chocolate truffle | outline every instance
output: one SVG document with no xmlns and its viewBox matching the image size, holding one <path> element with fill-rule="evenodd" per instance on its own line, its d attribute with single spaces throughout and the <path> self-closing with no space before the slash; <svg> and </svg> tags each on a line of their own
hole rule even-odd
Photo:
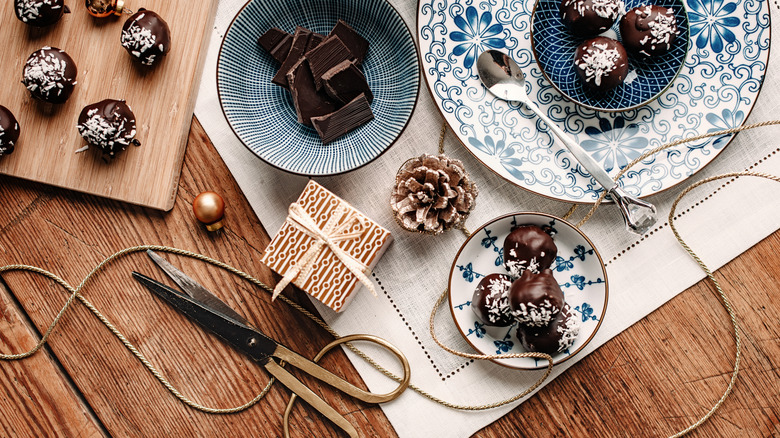
<svg viewBox="0 0 780 438">
<path fill-rule="evenodd" d="M 70 13 L 69 8 L 64 4 L 64 0 L 15 0 L 14 8 L 18 19 L 29 25 L 37 27 L 43 27 L 51 25 L 55 23 L 62 17 L 64 13 Z"/>
<path fill-rule="evenodd" d="M 626 50 L 618 41 L 605 37 L 596 37 L 582 43 L 575 52 L 575 70 L 587 87 L 603 92 L 608 91 L 622 84 L 628 73 L 628 62 Z"/>
<path fill-rule="evenodd" d="M 654 5 L 647 5 L 634 8 L 627 12 L 620 22 L 620 30 L 623 44 L 628 52 L 636 56 L 645 57 L 659 56 L 667 52 L 680 32 L 672 9 Z"/>
<path fill-rule="evenodd" d="M 508 295 L 512 284 L 511 278 L 504 274 L 494 273 L 486 276 L 480 281 L 473 295 L 471 303 L 471 308 L 479 320 L 487 325 L 505 327 L 510 325 L 513 321 L 513 317 L 510 311 Z"/>
<path fill-rule="evenodd" d="M 14 115 L 4 106 L 0 105 L 0 156 L 4 156 L 13 152 L 17 141 L 20 135 L 20 127 Z"/>
<path fill-rule="evenodd" d="M 521 225 L 511 231 L 504 241 L 504 266 L 511 275 L 516 278 L 521 276 L 526 269 L 538 273 L 550 267 L 557 257 L 557 248 L 551 236 L 535 225 Z"/>
<path fill-rule="evenodd" d="M 139 9 L 135 14 L 128 18 L 123 27 L 121 35 L 121 44 L 131 56 L 137 59 L 144 65 L 151 66 L 158 62 L 165 55 L 170 51 L 171 43 L 171 39 L 170 30 L 167 23 L 155 12 L 143 9 Z"/>
<path fill-rule="evenodd" d="M 529 326 L 539 327 L 548 325 L 559 312 L 564 304 L 564 295 L 550 269 L 546 269 L 535 275 L 530 270 L 526 270 L 521 277 L 513 282 L 509 296 L 509 303 L 512 314 L 519 323 Z"/>
<path fill-rule="evenodd" d="M 60 104 L 65 102 L 71 95 L 76 85 L 77 69 L 75 62 L 65 51 L 50 47 L 43 47 L 30 55 L 24 66 L 22 82 L 34 97 L 46 102 Z"/>
<path fill-rule="evenodd" d="M 135 138 L 136 132 L 136 119 L 130 107 L 122 100 L 107 99 L 87 106 L 79 114 L 77 129 L 89 145 L 99 148 L 104 154 L 111 158 L 131 144 L 141 145 Z"/>
<path fill-rule="evenodd" d="M 620 0 L 562 0 L 560 6 L 561 19 L 566 26 L 575 36 L 587 38 L 595 36 L 605 31 L 610 28 L 623 10 L 625 4 Z"/>
<path fill-rule="evenodd" d="M 552 355 L 563 351 L 571 347 L 579 334 L 581 324 L 576 314 L 567 303 L 550 323 L 549 325 L 541 327 L 527 327 L 522 325 L 518 326 L 517 333 L 517 337 L 525 349 L 529 351 L 546 353 Z"/>
</svg>

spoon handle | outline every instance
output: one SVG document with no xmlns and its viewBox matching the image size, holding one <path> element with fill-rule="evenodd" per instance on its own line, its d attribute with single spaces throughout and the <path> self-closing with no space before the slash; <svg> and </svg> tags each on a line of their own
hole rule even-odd
<svg viewBox="0 0 780 438">
<path fill-rule="evenodd" d="M 598 163 L 576 142 L 543 113 L 529 98 L 523 102 L 541 119 L 547 124 L 549 129 L 562 141 L 567 149 L 579 163 L 608 193 L 620 209 L 627 230 L 637 234 L 645 234 L 656 221 L 656 209 L 652 204 L 637 198 L 633 197 L 620 188 L 599 163 Z"/>
</svg>

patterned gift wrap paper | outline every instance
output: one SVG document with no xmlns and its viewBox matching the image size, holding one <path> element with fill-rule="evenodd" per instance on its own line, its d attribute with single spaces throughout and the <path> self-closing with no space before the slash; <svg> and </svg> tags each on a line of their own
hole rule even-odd
<svg viewBox="0 0 780 438">
<path fill-rule="evenodd" d="M 345 219 L 352 222 L 344 233 L 360 233 L 358 237 L 336 242 L 339 247 L 361 264 L 366 266 L 364 273 L 368 275 L 393 239 L 391 233 L 355 209 L 345 201 L 335 195 L 314 181 L 310 181 L 297 201 L 320 228 L 324 230 L 329 221 L 336 221 L 335 226 L 343 224 Z M 359 281 L 325 244 L 308 269 L 303 268 L 300 274 L 293 280 L 294 284 L 337 312 L 342 311 L 362 285 Z M 316 244 L 316 240 L 287 220 L 268 246 L 262 260 L 272 270 L 283 276 L 300 262 L 301 258 L 311 246 Z"/>
</svg>

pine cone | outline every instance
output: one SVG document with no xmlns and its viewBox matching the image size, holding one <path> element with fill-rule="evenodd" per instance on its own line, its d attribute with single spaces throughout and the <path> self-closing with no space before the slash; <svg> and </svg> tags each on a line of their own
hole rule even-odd
<svg viewBox="0 0 780 438">
<path fill-rule="evenodd" d="M 398 223 L 407 230 L 435 234 L 439 234 L 463 223 L 475 205 L 475 199 L 478 193 L 476 186 L 470 179 L 463 166 L 462 162 L 443 155 L 436 156 L 426 155 L 409 160 L 401 166 L 396 177 L 396 183 L 391 198 L 391 205 Z"/>
</svg>

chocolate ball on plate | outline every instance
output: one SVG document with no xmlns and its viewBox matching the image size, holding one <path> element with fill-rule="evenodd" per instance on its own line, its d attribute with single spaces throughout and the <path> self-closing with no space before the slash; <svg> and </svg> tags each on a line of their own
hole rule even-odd
<svg viewBox="0 0 780 438">
<path fill-rule="evenodd" d="M 531 270 L 534 274 L 550 267 L 557 257 L 557 248 L 551 236 L 538 226 L 534 225 L 522 225 L 512 230 L 505 239 L 503 248 L 504 256 L 504 266 L 511 275 L 516 278 L 521 276 L 526 269 Z"/>
<path fill-rule="evenodd" d="M 144 65 L 151 66 L 158 62 L 165 55 L 171 50 L 171 38 L 169 26 L 156 12 L 140 9 L 135 14 L 128 18 L 123 27 L 121 35 L 121 44 L 129 54 Z"/>
<path fill-rule="evenodd" d="M 510 311 L 508 295 L 512 285 L 512 279 L 507 275 L 498 273 L 494 273 L 486 276 L 480 281 L 473 295 L 471 303 L 471 307 L 478 319 L 487 325 L 503 327 L 509 326 L 513 321 L 513 317 Z"/>
<path fill-rule="evenodd" d="M 560 6 L 561 19 L 566 26 L 575 36 L 582 37 L 593 37 L 607 30 L 612 26 L 623 10 L 625 4 L 620 0 L 562 0 Z"/>
<path fill-rule="evenodd" d="M 539 327 L 530 327 L 519 325 L 517 331 L 517 337 L 525 349 L 529 351 L 546 353 L 552 355 L 563 351 L 571 347 L 579 334 L 581 324 L 577 314 L 572 310 L 568 304 L 564 304 L 563 308 L 547 326 Z"/>
<path fill-rule="evenodd" d="M 70 13 L 69 8 L 64 4 L 64 0 L 15 0 L 14 4 L 14 8 L 17 18 L 26 24 L 37 27 L 43 27 L 51 25 L 55 23 L 62 17 L 64 13 Z"/>
<path fill-rule="evenodd" d="M 634 55 L 647 58 L 662 55 L 668 51 L 680 32 L 672 9 L 654 5 L 646 5 L 631 9 L 620 21 L 620 30 L 623 44 L 628 52 Z"/>
<path fill-rule="evenodd" d="M 20 127 L 14 115 L 4 106 L 0 105 L 0 156 L 4 156 L 13 152 L 17 141 L 20 135 Z"/>
<path fill-rule="evenodd" d="M 575 51 L 575 70 L 587 87 L 604 93 L 622 84 L 627 75 L 629 65 L 626 51 L 621 43 L 613 39 L 605 37 L 598 37 L 584 41 Z"/>
<path fill-rule="evenodd" d="M 79 132 L 89 145 L 98 148 L 107 156 L 111 158 L 131 144 L 141 145 L 135 138 L 136 132 L 136 119 L 131 109 L 124 100 L 107 99 L 84 107 L 79 116 L 77 128 Z"/>
<path fill-rule="evenodd" d="M 529 326 L 539 327 L 548 325 L 560 311 L 564 304 L 564 295 L 550 269 L 546 269 L 536 274 L 527 269 L 521 277 L 513 282 L 509 295 L 509 305 L 513 316 L 519 323 Z"/>
<path fill-rule="evenodd" d="M 75 62 L 65 51 L 51 47 L 43 47 L 30 55 L 25 63 L 22 82 L 34 97 L 45 102 L 60 104 L 66 102 L 72 93 L 76 85 L 77 69 Z"/>
</svg>

